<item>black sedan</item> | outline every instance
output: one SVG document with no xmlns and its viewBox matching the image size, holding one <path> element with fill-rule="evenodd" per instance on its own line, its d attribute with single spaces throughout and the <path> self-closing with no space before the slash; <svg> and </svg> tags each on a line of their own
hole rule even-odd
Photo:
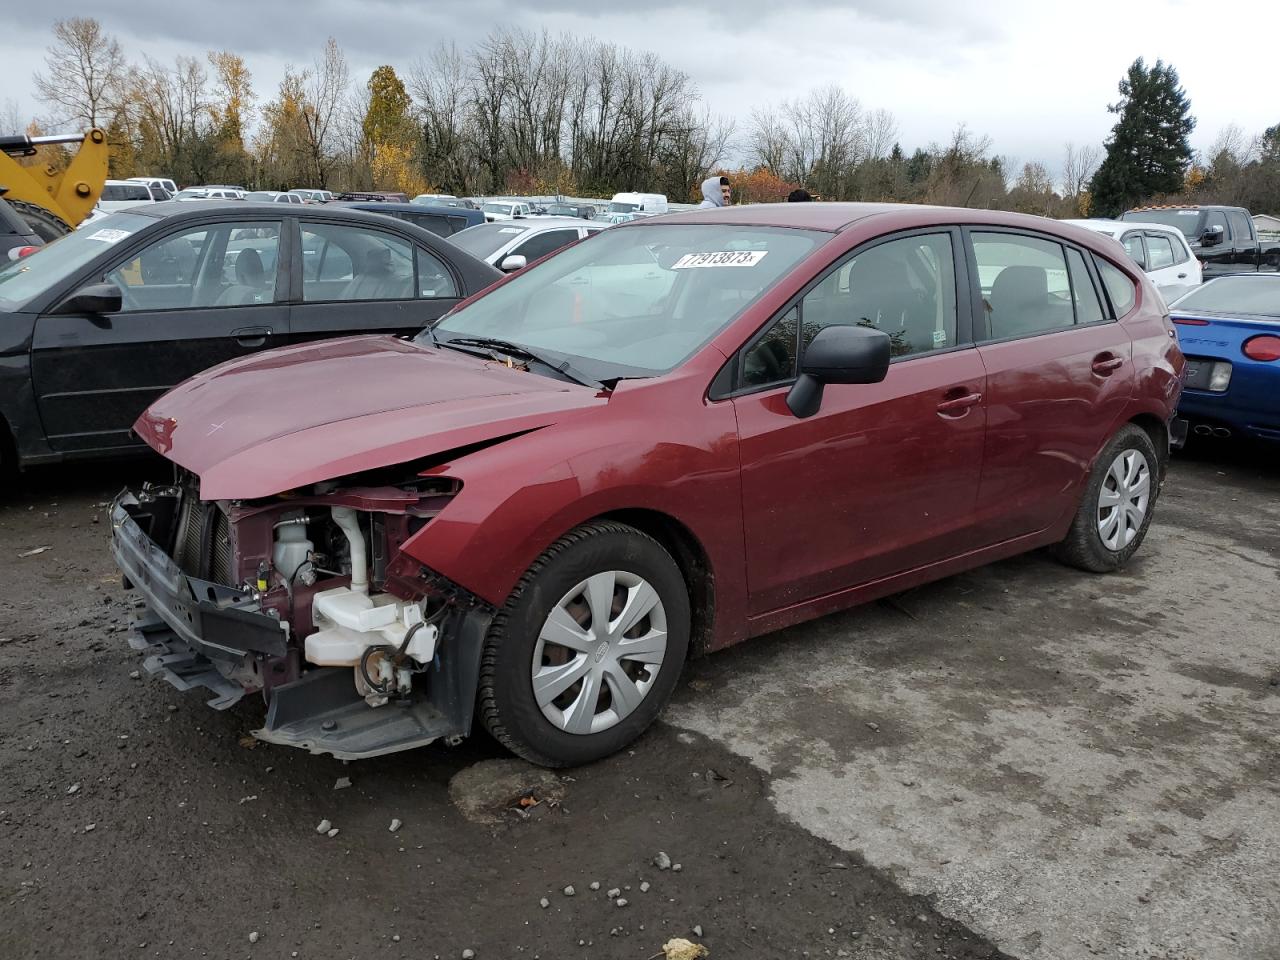
<svg viewBox="0 0 1280 960">
<path fill-rule="evenodd" d="M 415 332 L 503 275 L 430 232 L 406 222 L 328 206 L 301 207 L 221 201 L 161 202 L 107 216 L 17 262 L 0 264 L 0 468 L 83 457 L 108 456 L 143 447 L 129 428 L 143 409 L 172 386 L 217 363 L 268 348 L 350 334 Z M 270 418 L 273 398 L 264 396 L 262 415 Z"/>
</svg>

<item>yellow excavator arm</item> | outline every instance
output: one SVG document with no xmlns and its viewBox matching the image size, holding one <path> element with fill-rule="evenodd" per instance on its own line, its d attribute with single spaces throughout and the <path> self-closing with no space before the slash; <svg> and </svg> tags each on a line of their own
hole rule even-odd
<svg viewBox="0 0 1280 960">
<path fill-rule="evenodd" d="M 0 136 L 0 189 L 4 198 L 30 221 L 38 220 L 33 226 L 56 230 L 58 221 L 64 226 L 67 233 L 87 217 L 101 195 L 108 175 L 109 152 L 106 137 L 101 129 L 95 128 L 84 134 L 41 136 Z M 48 144 L 77 143 L 80 147 L 67 168 L 59 172 L 51 165 L 23 166 L 14 158 L 34 155 L 36 147 Z"/>
</svg>

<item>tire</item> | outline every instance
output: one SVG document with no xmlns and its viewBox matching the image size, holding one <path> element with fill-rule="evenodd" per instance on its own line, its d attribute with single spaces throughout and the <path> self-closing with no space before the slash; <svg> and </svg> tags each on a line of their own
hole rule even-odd
<svg viewBox="0 0 1280 960">
<path fill-rule="evenodd" d="M 1134 424 L 1126 424 L 1113 437 L 1096 460 L 1068 535 L 1054 549 L 1055 555 L 1064 562 L 1090 572 L 1101 573 L 1114 571 L 1124 566 L 1141 545 L 1151 521 L 1159 491 L 1161 466 L 1157 452 L 1148 434 Z"/>
<path fill-rule="evenodd" d="M 24 201 L 8 200 L 8 204 L 28 225 L 32 232 L 38 236 L 47 244 L 72 232 L 72 227 L 58 216 L 41 207 Z"/>
<path fill-rule="evenodd" d="M 690 629 L 689 590 L 674 559 L 658 542 L 638 530 L 616 522 L 593 522 L 574 529 L 550 547 L 528 570 L 492 623 L 482 655 L 477 702 L 481 722 L 493 737 L 518 756 L 549 768 L 578 765 L 604 758 L 631 743 L 651 724 L 674 691 L 687 653 Z M 608 604 L 608 637 L 599 639 L 592 610 Z"/>
</svg>

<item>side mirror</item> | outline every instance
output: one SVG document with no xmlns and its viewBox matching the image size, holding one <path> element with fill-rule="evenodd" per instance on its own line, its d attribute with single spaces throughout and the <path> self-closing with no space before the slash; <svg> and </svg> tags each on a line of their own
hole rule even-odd
<svg viewBox="0 0 1280 960">
<path fill-rule="evenodd" d="M 1201 245 L 1205 247 L 1220 245 L 1223 241 L 1225 232 L 1221 225 L 1216 225 L 1206 229 L 1201 238 Z"/>
<path fill-rule="evenodd" d="M 60 304 L 55 312 L 59 314 L 104 314 L 118 312 L 122 307 L 122 292 L 117 285 L 110 283 L 97 283 L 83 286 Z"/>
<path fill-rule="evenodd" d="M 803 419 L 816 414 L 820 408 L 825 384 L 864 384 L 881 382 L 887 374 L 891 353 L 889 335 L 871 327 L 840 325 L 823 328 L 804 350 L 799 377 L 786 397 L 787 406 L 796 417 Z"/>
<path fill-rule="evenodd" d="M 502 260 L 499 268 L 502 272 L 509 273 L 516 272 L 525 268 L 528 262 L 526 257 L 522 255 L 509 255 Z"/>
</svg>

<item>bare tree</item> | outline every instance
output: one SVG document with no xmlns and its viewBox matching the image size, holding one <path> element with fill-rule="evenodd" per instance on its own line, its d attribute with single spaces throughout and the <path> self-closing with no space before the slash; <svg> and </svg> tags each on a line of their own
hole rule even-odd
<svg viewBox="0 0 1280 960">
<path fill-rule="evenodd" d="M 103 32 L 100 22 L 93 18 L 76 17 L 55 21 L 53 29 L 54 41 L 47 49 L 46 70 L 33 75 L 37 97 L 52 107 L 56 120 L 86 127 L 106 126 L 122 99 L 127 65 L 117 39 Z"/>
<path fill-rule="evenodd" d="M 1077 202 L 1086 190 L 1101 159 L 1102 153 L 1100 146 L 1090 144 L 1078 148 L 1069 141 L 1064 148 L 1064 152 L 1061 177 L 1063 194 L 1067 199 Z"/>
<path fill-rule="evenodd" d="M 329 37 L 323 55 L 314 63 L 314 69 L 305 73 L 306 102 L 303 112 L 309 158 L 309 174 L 314 186 L 322 188 L 327 185 L 328 177 L 336 159 L 336 126 L 339 122 L 350 84 L 350 68 L 334 37 Z"/>
<path fill-rule="evenodd" d="M 751 116 L 751 128 L 749 132 L 747 149 L 748 157 L 753 164 L 766 169 L 777 176 L 782 176 L 791 150 L 790 131 L 784 118 L 777 108 L 771 106 L 753 110 Z"/>
<path fill-rule="evenodd" d="M 889 111 L 881 108 L 872 111 L 864 117 L 865 158 L 871 160 L 883 159 L 889 155 L 899 135 L 899 129 L 895 116 Z"/>
<path fill-rule="evenodd" d="M 27 125 L 24 121 L 22 112 L 17 101 L 11 98 L 6 98 L 0 106 L 0 135 L 15 135 L 23 132 Z"/>
</svg>

